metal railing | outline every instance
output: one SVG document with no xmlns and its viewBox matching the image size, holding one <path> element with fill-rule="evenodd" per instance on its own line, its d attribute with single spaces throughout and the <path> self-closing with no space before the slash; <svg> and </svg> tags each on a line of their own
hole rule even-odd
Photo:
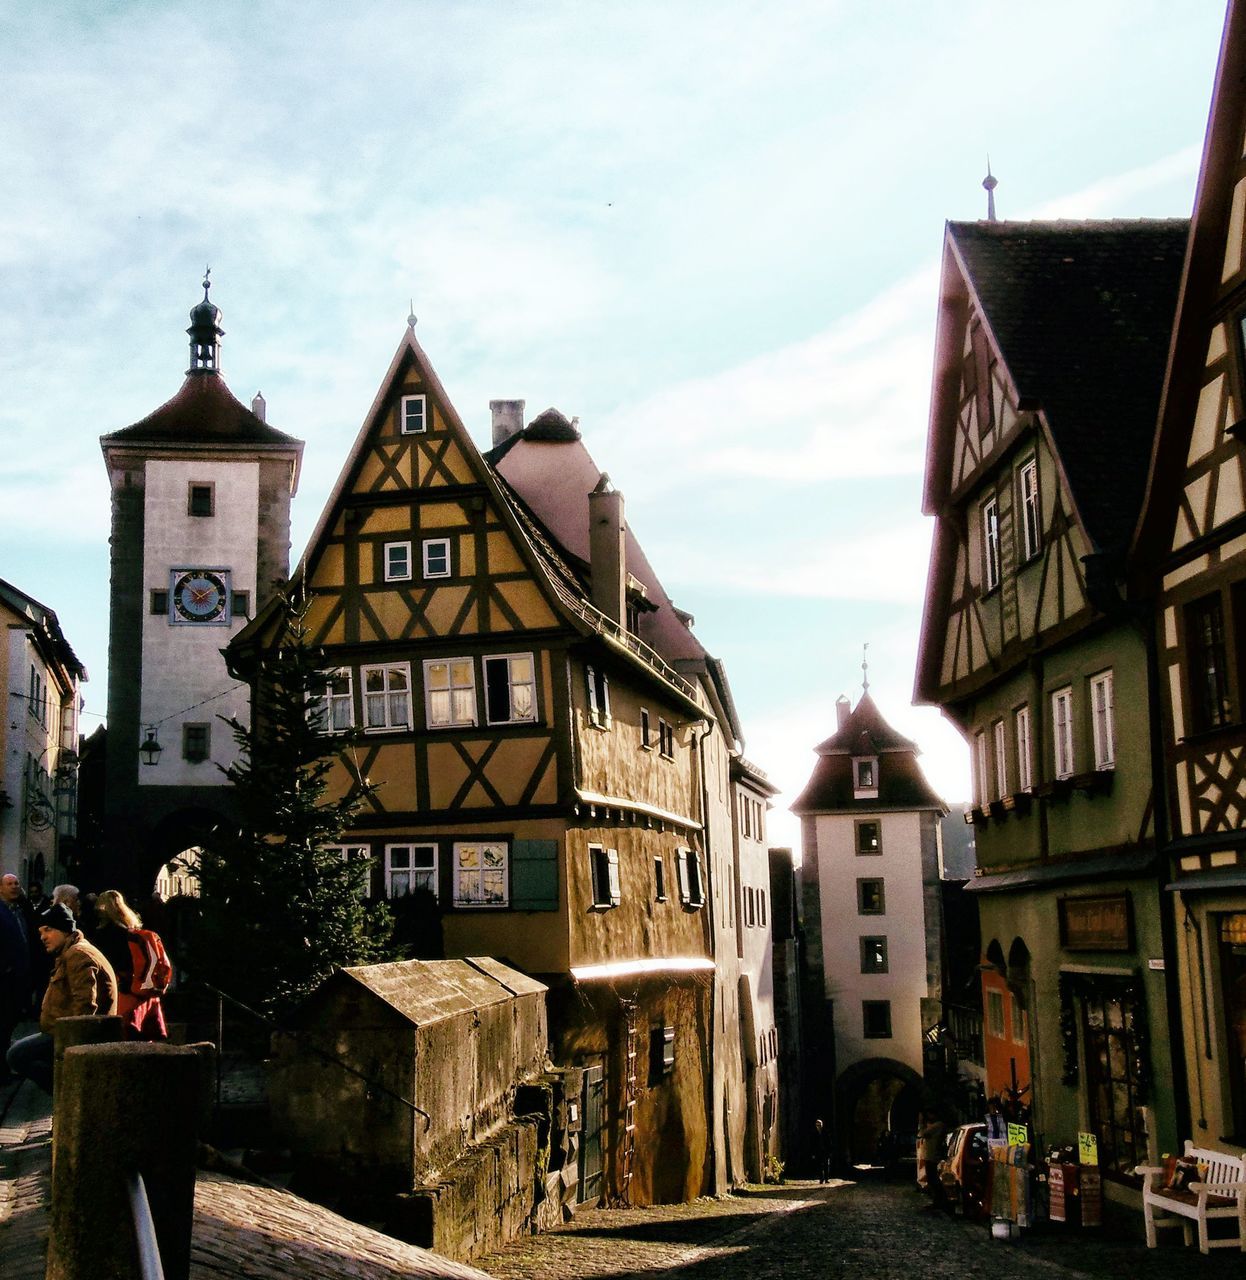
<svg viewBox="0 0 1246 1280">
<path fill-rule="evenodd" d="M 984 1066 L 983 1016 L 980 1011 L 971 1007 L 945 1004 L 943 1012 L 950 1037 L 958 1059 L 980 1066 Z"/>
<path fill-rule="evenodd" d="M 164 1280 L 164 1273 L 153 1219 L 144 1181 L 141 1174 L 135 1171 L 127 1175 L 127 1189 L 135 1238 L 141 1280 Z"/>
</svg>

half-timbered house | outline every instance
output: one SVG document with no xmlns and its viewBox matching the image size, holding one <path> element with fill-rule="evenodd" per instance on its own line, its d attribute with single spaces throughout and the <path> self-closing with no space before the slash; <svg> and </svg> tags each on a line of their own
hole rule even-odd
<svg viewBox="0 0 1246 1280">
<path fill-rule="evenodd" d="M 1179 924 L 1173 992 L 1183 1020 L 1184 1057 L 1173 1077 L 1195 1145 L 1240 1153 L 1246 1146 L 1246 428 L 1242 422 L 1246 391 L 1246 159 L 1246 4 L 1229 4 L 1147 497 L 1132 555 L 1132 586 L 1141 597 L 1157 599 L 1154 631 L 1162 765 L 1157 809 L 1168 837 L 1165 869 Z"/>
<path fill-rule="evenodd" d="M 739 1025 L 716 1004 L 710 858 L 732 858 L 727 762 L 737 743 L 724 678 L 663 591 L 626 524 L 622 498 L 584 450 L 577 425 L 552 409 L 524 425 L 522 401 L 494 402 L 494 449 L 478 452 L 410 325 L 400 344 L 291 583 L 307 596 L 311 640 L 324 654 L 324 708 L 330 732 L 357 730 L 341 775 L 344 788 L 357 773 L 375 786 L 348 842 L 373 861 L 373 892 L 394 897 L 420 891 L 435 900 L 446 957 L 490 954 L 548 983 L 554 1060 L 585 1067 L 578 1177 L 581 1200 L 680 1201 L 715 1187 L 731 1159 L 713 1066 L 714 1028 Z M 261 614 L 230 648 L 235 670 L 248 671 L 247 652 L 272 640 L 270 617 Z"/>
<path fill-rule="evenodd" d="M 936 521 L 916 679 L 916 701 L 940 705 L 965 736 L 972 751 L 978 873 L 970 885 L 980 904 L 988 1051 L 988 1090 L 1015 1088 L 1032 1104 L 1036 1129 L 1052 1141 L 1094 1131 L 1105 1176 L 1119 1188 L 1153 1143 L 1172 1150 L 1176 1137 L 1171 1095 L 1150 1085 L 1167 1074 L 1169 1039 L 1163 974 L 1147 962 L 1164 956 L 1149 752 L 1146 625 L 1120 603 L 1124 556 L 1142 497 L 1185 243 L 1185 221 L 1006 223 L 950 223 L 946 229 L 923 507 Z"/>
</svg>

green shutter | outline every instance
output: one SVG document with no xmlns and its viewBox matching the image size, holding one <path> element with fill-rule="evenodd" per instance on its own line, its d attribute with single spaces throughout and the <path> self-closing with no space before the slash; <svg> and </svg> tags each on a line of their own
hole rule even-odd
<svg viewBox="0 0 1246 1280">
<path fill-rule="evenodd" d="M 515 910 L 553 911 L 558 909 L 558 858 L 559 844 L 556 839 L 514 840 L 511 847 L 511 908 Z"/>
</svg>

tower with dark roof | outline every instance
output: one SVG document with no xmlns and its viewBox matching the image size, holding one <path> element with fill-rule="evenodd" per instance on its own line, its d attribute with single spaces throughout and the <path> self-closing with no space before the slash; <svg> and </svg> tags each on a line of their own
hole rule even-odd
<svg viewBox="0 0 1246 1280">
<path fill-rule="evenodd" d="M 791 808 L 802 820 L 802 867 L 807 967 L 805 1001 L 806 1051 L 812 1058 L 806 1073 L 807 1129 L 815 1117 L 835 1120 L 837 1152 L 852 1163 L 874 1158 L 881 1132 L 905 1139 L 915 1122 L 923 1070 L 923 1033 L 938 1021 L 941 990 L 940 820 L 948 808 L 928 783 L 917 760 L 918 746 L 887 723 L 868 691 L 853 706 L 839 699 L 837 732 L 816 747 L 817 761 L 811 778 Z"/>
<path fill-rule="evenodd" d="M 148 893 L 153 875 L 167 858 L 191 846 L 228 808 L 228 788 L 220 767 L 233 759 L 234 743 L 220 716 L 247 718 L 248 692 L 227 674 L 220 651 L 289 574 L 290 501 L 297 485 L 303 443 L 267 425 L 262 397 L 249 409 L 233 397 L 220 368 L 221 311 L 209 298 L 210 281 L 204 277 L 204 298 L 191 310 L 189 364 L 183 385 L 174 397 L 137 423 L 101 437 L 112 493 L 109 671 L 105 827 L 111 853 L 104 873 Z"/>
</svg>

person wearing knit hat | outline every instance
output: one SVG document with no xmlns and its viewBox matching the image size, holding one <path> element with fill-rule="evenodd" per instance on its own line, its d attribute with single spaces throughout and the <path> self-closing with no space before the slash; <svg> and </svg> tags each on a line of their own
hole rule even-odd
<svg viewBox="0 0 1246 1280">
<path fill-rule="evenodd" d="M 12 1072 L 30 1079 L 47 1093 L 52 1093 L 53 1028 L 61 1017 L 92 1015 L 115 1015 L 117 1011 L 117 985 L 115 975 L 107 959 L 83 937 L 69 908 L 60 902 L 55 902 L 36 917 L 41 943 L 53 961 L 53 969 L 43 1000 L 40 1015 L 40 1032 L 15 1042 L 8 1051 L 7 1062 Z"/>
</svg>

